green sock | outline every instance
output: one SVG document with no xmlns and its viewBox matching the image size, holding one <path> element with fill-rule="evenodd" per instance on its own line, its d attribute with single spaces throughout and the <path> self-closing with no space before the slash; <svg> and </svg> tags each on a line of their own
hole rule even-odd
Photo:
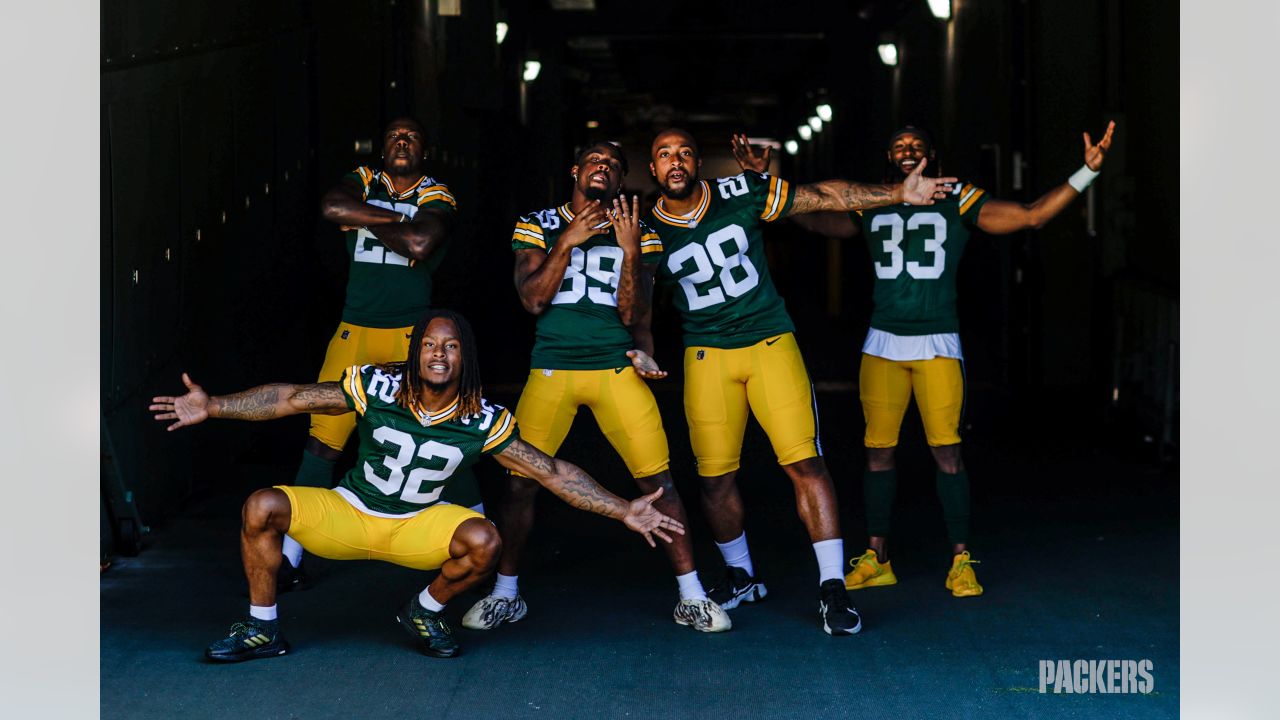
<svg viewBox="0 0 1280 720">
<path fill-rule="evenodd" d="M 965 470 L 955 474 L 945 473 L 939 470 L 936 475 L 936 483 L 937 493 L 943 509 L 944 518 L 950 542 L 954 544 L 968 544 L 970 513 L 970 483 Z"/>
<path fill-rule="evenodd" d="M 335 462 L 321 457 L 313 453 L 304 450 L 302 460 L 293 484 L 297 486 L 314 487 L 326 489 L 333 487 L 333 478 Z"/>
<path fill-rule="evenodd" d="M 897 481 L 896 468 L 886 470 L 874 471 L 868 470 L 864 472 L 863 480 L 864 500 L 867 518 L 868 534 L 875 537 L 887 537 L 889 533 L 892 507 L 896 492 Z"/>
</svg>

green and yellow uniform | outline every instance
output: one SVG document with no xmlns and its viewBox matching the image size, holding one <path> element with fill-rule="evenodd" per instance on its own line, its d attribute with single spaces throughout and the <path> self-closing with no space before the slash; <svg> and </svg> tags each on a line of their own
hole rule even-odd
<svg viewBox="0 0 1280 720">
<path fill-rule="evenodd" d="M 360 442 L 357 462 L 334 490 L 281 486 L 291 500 L 292 518 L 288 534 L 314 554 L 333 559 L 378 559 L 420 569 L 438 568 L 448 557 L 448 544 L 459 523 L 482 515 L 440 499 L 447 484 L 484 455 L 500 453 L 519 436 L 516 419 L 505 407 L 482 402 L 482 413 L 469 416 L 458 415 L 458 402 L 433 413 L 416 407 L 405 408 L 395 403 L 403 372 L 399 366 L 364 365 L 347 368 L 340 381 L 348 405 L 359 417 Z"/>
<path fill-rule="evenodd" d="M 559 291 L 538 319 L 530 374 L 515 411 L 526 442 L 553 457 L 560 448 L 581 405 L 590 408 L 603 433 L 636 477 L 648 477 L 668 468 L 668 446 L 654 397 L 642 378 L 636 374 L 626 353 L 635 346 L 631 335 L 618 316 L 616 295 L 624 254 L 608 221 L 598 226 L 611 228 L 572 249 Z M 512 235 L 512 250 L 550 253 L 575 215 L 567 203 L 559 207 L 538 211 L 519 218 Z M 657 263 L 663 251 L 660 238 L 641 224 L 641 261 L 646 264 Z"/>
<path fill-rule="evenodd" d="M 956 301 L 956 275 L 961 256 L 987 196 L 984 190 L 962 183 L 949 196 L 926 207 L 903 204 L 856 212 L 852 215 L 866 239 L 875 270 L 874 303 L 870 330 L 864 343 L 860 379 L 860 393 L 867 425 L 865 446 L 879 448 L 896 446 L 902 418 L 914 391 L 931 447 L 960 443 L 958 430 L 964 395 L 963 370 Z"/>
<path fill-rule="evenodd" d="M 673 215 L 665 209 L 665 198 L 659 200 L 651 215 L 665 251 L 658 273 L 659 281 L 678 286 L 674 301 L 682 316 L 685 345 L 685 408 L 700 476 L 717 476 L 737 469 L 749 408 L 767 433 L 780 464 L 789 464 L 821 454 L 812 388 L 793 334 L 794 326 L 771 280 L 763 244 L 762 223 L 774 221 L 788 213 L 794 198 L 789 182 L 748 170 L 736 176 L 700 182 L 701 198 L 694 210 L 686 216 Z"/>
</svg>

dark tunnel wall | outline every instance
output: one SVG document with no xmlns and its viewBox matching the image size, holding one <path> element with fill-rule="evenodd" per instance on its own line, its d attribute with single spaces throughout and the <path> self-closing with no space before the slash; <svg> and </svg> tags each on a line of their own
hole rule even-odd
<svg viewBox="0 0 1280 720">
<path fill-rule="evenodd" d="M 439 14 L 453 2 L 169 2 L 115 0 L 102 8 L 102 268 L 101 353 L 104 497 L 118 515 L 136 511 L 144 524 L 159 522 L 236 458 L 296 456 L 306 435 L 304 419 L 265 424 L 213 423 L 189 433 L 165 434 L 144 409 L 152 394 L 177 392 L 183 369 L 216 393 L 269 381 L 310 381 L 342 308 L 347 263 L 339 232 L 317 218 L 319 196 L 356 164 L 375 164 L 382 124 L 406 112 L 424 120 L 432 137 L 430 170 L 459 197 L 459 226 L 437 278 L 436 301 L 469 315 L 478 329 L 486 382 L 511 386 L 524 380 L 534 319 L 521 310 L 511 283 L 510 226 L 517 214 L 563 201 L 573 147 L 596 134 L 584 129 L 591 78 L 565 44 L 593 28 L 593 14 L 555 12 L 543 3 L 462 0 L 457 17 Z M 781 157 L 781 174 L 800 183 L 832 176 L 877 181 L 883 168 L 882 140 L 898 123 L 913 122 L 937 129 L 943 170 L 1010 200 L 1031 201 L 1081 166 L 1080 130 L 1100 133 L 1109 117 L 1121 122 L 1115 151 L 1094 191 L 1092 227 L 1080 200 L 1044 230 L 1000 238 L 975 236 L 960 270 L 961 320 L 971 380 L 1014 402 L 1057 408 L 1090 421 L 1123 423 L 1176 444 L 1177 360 L 1176 87 L 1176 17 L 1148 0 L 1029 3 L 957 1 L 950 30 L 919 2 L 814 4 L 784 23 L 795 34 L 779 44 L 780 58 L 819 42 L 823 61 L 795 69 L 778 90 L 784 109 L 802 121 L 820 89 L 837 110 L 834 123 L 795 157 Z M 870 313 L 869 264 L 861 242 L 839 245 L 780 224 L 769 232 L 771 265 L 799 329 L 815 380 L 855 381 L 857 351 Z M 626 4 L 600 2 L 600 18 L 629 18 L 641 35 L 677 26 L 680 3 L 658 3 L 624 16 Z M 678 358 L 678 326 L 661 307 L 654 324 L 662 357 Z M 897 70 L 880 65 L 874 45 L 887 36 L 903 47 Z M 543 62 L 540 79 L 525 86 L 523 122 L 520 68 L 528 57 Z M 644 148 L 660 119 L 620 139 Z M 740 128 L 783 139 L 795 125 Z M 497 18 L 511 24 L 506 42 L 496 46 L 492 31 Z M 617 59 L 621 72 L 648 67 L 641 56 Z M 704 142 L 727 145 L 727 130 L 716 124 Z M 732 69 L 704 70 L 709 84 Z M 813 278 L 831 263 L 833 283 Z M 699 21 L 717 23 L 712 3 Z M 373 141 L 373 152 L 357 150 L 357 141 Z"/>
</svg>

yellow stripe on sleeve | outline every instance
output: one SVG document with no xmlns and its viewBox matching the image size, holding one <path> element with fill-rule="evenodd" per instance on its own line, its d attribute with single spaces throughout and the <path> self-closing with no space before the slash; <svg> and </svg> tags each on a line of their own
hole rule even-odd
<svg viewBox="0 0 1280 720">
<path fill-rule="evenodd" d="M 514 417 L 508 409 L 504 408 L 489 434 L 482 448 L 482 452 L 487 452 L 503 442 L 514 433 L 515 427 Z"/>
<path fill-rule="evenodd" d="M 760 217 L 767 222 L 771 222 L 779 218 L 789 196 L 790 192 L 789 182 L 772 176 L 768 199 L 765 206 L 766 210 Z"/>
<path fill-rule="evenodd" d="M 366 394 L 362 384 L 361 366 L 354 365 L 347 369 L 347 385 L 346 389 L 349 396 L 353 399 L 357 413 L 362 415 L 366 412 L 368 403 Z"/>
<path fill-rule="evenodd" d="M 968 210 L 984 193 L 984 191 L 979 189 L 974 188 L 967 200 L 963 201 L 960 206 L 959 212 L 961 215 L 965 214 Z"/>
<path fill-rule="evenodd" d="M 534 235 L 518 227 L 513 233 L 512 242 L 520 242 L 533 245 L 546 250 L 546 244 L 541 235 Z"/>
</svg>

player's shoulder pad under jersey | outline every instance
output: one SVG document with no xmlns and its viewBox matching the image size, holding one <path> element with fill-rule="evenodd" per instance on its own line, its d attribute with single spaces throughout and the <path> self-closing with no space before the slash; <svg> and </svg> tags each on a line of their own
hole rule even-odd
<svg viewBox="0 0 1280 720">
<path fill-rule="evenodd" d="M 565 222 L 556 207 L 531 212 L 518 218 L 513 232 L 512 241 L 514 249 L 524 249 L 525 245 L 543 249 L 547 249 L 546 232 L 559 230 Z"/>
<path fill-rule="evenodd" d="M 378 173 L 370 167 L 361 165 L 355 168 L 347 177 L 352 178 L 361 185 L 363 195 L 367 199 L 371 186 L 376 180 Z"/>
<path fill-rule="evenodd" d="M 762 220 L 769 222 L 779 219 L 790 205 L 791 197 L 790 183 L 767 173 L 759 173 L 752 170 L 743 170 L 739 175 L 715 179 L 715 185 L 720 199 L 729 202 L 744 202 L 750 204 Z"/>
<path fill-rule="evenodd" d="M 644 220 L 640 218 L 639 222 L 641 233 L 641 250 L 642 256 L 648 256 L 662 253 L 663 247 L 660 237 L 656 231 Z"/>
<path fill-rule="evenodd" d="M 474 427 L 476 431 L 484 433 L 484 442 L 481 452 L 488 453 L 499 452 L 518 436 L 516 419 L 512 412 L 501 404 L 491 403 L 486 399 L 481 398 L 481 412 L 479 413 L 458 418 L 459 423 L 467 427 Z"/>
<path fill-rule="evenodd" d="M 395 404 L 403 374 L 402 369 L 396 366 L 367 365 L 353 365 L 345 370 L 340 382 L 344 394 L 348 399 L 348 404 L 357 412 L 362 415 L 369 409 L 371 402 L 374 406 Z"/>
<path fill-rule="evenodd" d="M 416 201 L 417 206 L 423 206 L 433 202 L 446 203 L 451 209 L 456 209 L 456 200 L 445 184 L 429 176 L 424 176 L 417 186 Z"/>
</svg>

